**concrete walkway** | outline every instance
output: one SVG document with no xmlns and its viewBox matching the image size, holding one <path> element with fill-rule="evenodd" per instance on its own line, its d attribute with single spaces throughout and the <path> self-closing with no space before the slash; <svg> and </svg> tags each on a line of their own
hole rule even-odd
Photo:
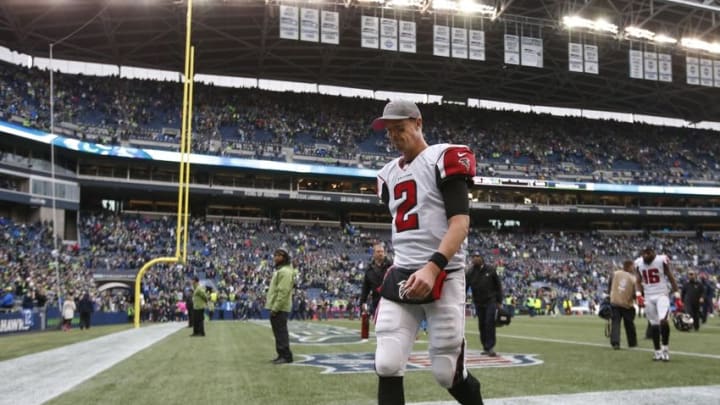
<svg viewBox="0 0 720 405">
<path fill-rule="evenodd" d="M 69 390 L 75 386 L 187 326 L 187 322 L 173 322 L 147 326 L 137 329 L 132 329 L 50 350 L 0 362 L 0 375 L 6 376 L 3 382 L 2 394 L 0 398 L 0 404 L 5 405 L 17 404 L 30 405 L 41 404 Z"/>
</svg>

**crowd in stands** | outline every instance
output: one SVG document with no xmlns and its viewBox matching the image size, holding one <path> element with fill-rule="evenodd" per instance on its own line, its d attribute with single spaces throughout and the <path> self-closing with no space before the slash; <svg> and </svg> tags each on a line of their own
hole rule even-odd
<svg viewBox="0 0 720 405">
<path fill-rule="evenodd" d="M 189 225 L 188 259 L 185 264 L 157 265 L 145 274 L 142 285 L 142 315 L 145 320 L 160 321 L 180 318 L 190 289 L 190 278 L 197 274 L 212 291 L 212 305 L 223 317 L 228 310 L 237 319 L 260 317 L 271 274 L 272 252 L 278 245 L 288 248 L 299 271 L 294 309 L 297 318 L 316 317 L 321 319 L 345 312 L 355 317 L 365 267 L 370 258 L 374 241 L 384 242 L 391 257 L 390 232 L 350 226 L 291 226 L 279 221 L 262 220 L 250 221 L 193 218 Z M 60 293 L 77 297 L 89 292 L 98 311 L 127 311 L 132 302 L 131 292 L 124 289 L 98 290 L 95 275 L 134 275 L 143 264 L 155 257 L 175 255 L 175 221 L 172 217 L 153 218 L 134 214 L 119 214 L 108 210 L 82 214 L 80 222 L 80 242 L 60 245 L 59 252 L 55 250 L 49 223 L 21 224 L 5 218 L 0 219 L 0 285 L 4 292 L 0 299 L 6 310 L 17 309 L 29 292 L 46 298 L 49 304 L 55 304 L 58 286 L 56 274 L 60 275 Z M 469 249 L 483 251 L 488 262 L 497 266 L 506 292 L 514 302 L 523 303 L 536 296 L 541 289 L 552 291 L 557 298 L 581 305 L 598 301 L 606 290 L 609 274 L 626 259 L 636 257 L 645 245 L 670 255 L 674 270 L 681 280 L 691 267 L 716 284 L 720 275 L 720 237 L 715 234 L 688 236 L 565 232 L 559 231 L 535 232 L 473 228 L 469 237 Z M 6 304 L 8 294 L 12 294 L 13 302 Z"/>
<path fill-rule="evenodd" d="M 469 144 L 476 153 L 480 175 L 489 175 L 639 184 L 716 184 L 720 178 L 720 144 L 714 131 L 686 129 L 525 113 L 482 110 L 454 105 L 422 105 L 425 133 L 430 143 L 445 142 Z M 263 159 L 306 161 L 369 167 L 378 167 L 395 155 L 384 134 L 371 131 L 368 124 L 382 109 L 383 101 L 309 94 L 273 92 L 255 89 L 236 89 L 197 85 L 195 89 L 192 152 Z M 134 145 L 139 147 L 177 149 L 181 115 L 182 86 L 178 83 L 58 74 L 55 78 L 56 114 L 57 131 L 65 135 L 110 144 Z M 49 127 L 49 76 L 47 72 L 0 63 L 0 119 L 47 131 Z"/>
</svg>

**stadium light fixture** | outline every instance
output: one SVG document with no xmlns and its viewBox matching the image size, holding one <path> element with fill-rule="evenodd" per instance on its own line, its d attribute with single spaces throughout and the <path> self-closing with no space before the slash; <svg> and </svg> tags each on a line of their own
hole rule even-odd
<svg viewBox="0 0 720 405">
<path fill-rule="evenodd" d="M 453 11 L 457 10 L 457 4 L 455 1 L 449 0 L 433 0 L 432 3 L 432 9 L 435 10 L 444 10 Z"/>
<path fill-rule="evenodd" d="M 617 34 L 618 32 L 618 26 L 609 22 L 604 19 L 600 18 L 599 18 L 595 20 L 595 30 L 603 32 L 608 32 L 613 34 Z"/>
<path fill-rule="evenodd" d="M 455 11 L 468 14 L 480 14 L 490 16 L 492 19 L 497 13 L 496 7 L 476 2 L 473 0 L 460 0 L 456 1 L 450 0 L 433 0 L 431 8 L 435 10 Z"/>
<path fill-rule="evenodd" d="M 720 54 L 720 43 L 716 42 L 711 43 L 697 38 L 687 37 L 681 38 L 681 45 L 686 48 L 691 49 L 701 50 L 707 52 Z"/>
<path fill-rule="evenodd" d="M 651 31 L 637 27 L 633 26 L 629 26 L 625 28 L 625 33 L 626 37 L 632 38 L 641 39 L 653 40 L 655 36 L 655 33 Z"/>
<path fill-rule="evenodd" d="M 423 0 L 389 0 L 387 4 L 388 6 L 400 8 L 405 8 L 418 7 L 422 6 Z"/>
<path fill-rule="evenodd" d="M 662 34 L 658 34 L 653 37 L 654 42 L 658 43 L 667 44 L 675 44 L 678 42 L 675 38 Z"/>
<path fill-rule="evenodd" d="M 458 0 L 458 11 L 469 14 L 479 14 L 493 16 L 497 13 L 497 10 L 494 6 L 478 3 L 472 0 Z"/>
<path fill-rule="evenodd" d="M 578 28 L 585 28 L 591 30 L 604 32 L 608 32 L 613 34 L 617 34 L 618 30 L 617 25 L 610 23 L 603 19 L 590 20 L 582 17 L 576 16 L 565 16 L 562 21 L 565 26 L 569 29 Z"/>
</svg>

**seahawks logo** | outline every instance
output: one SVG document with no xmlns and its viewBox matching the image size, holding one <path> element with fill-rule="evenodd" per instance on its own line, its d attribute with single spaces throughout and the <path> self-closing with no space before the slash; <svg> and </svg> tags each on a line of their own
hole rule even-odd
<svg viewBox="0 0 720 405">
<path fill-rule="evenodd" d="M 334 374 L 367 373 L 374 372 L 374 353 L 324 353 L 322 354 L 296 355 L 296 360 L 291 366 L 310 366 L 322 368 L 321 374 Z M 504 354 L 500 353 L 495 357 L 481 355 L 479 351 L 470 350 L 466 352 L 466 368 L 486 368 L 509 367 L 539 365 L 544 362 L 536 358 L 537 354 Z M 408 361 L 406 369 L 410 371 L 431 369 L 431 360 L 427 352 L 413 352 Z M 299 362 L 297 357 L 303 357 Z"/>
</svg>

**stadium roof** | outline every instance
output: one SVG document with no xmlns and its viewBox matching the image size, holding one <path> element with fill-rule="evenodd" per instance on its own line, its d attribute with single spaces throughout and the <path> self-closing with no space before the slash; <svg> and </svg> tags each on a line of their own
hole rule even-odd
<svg viewBox="0 0 720 405">
<path fill-rule="evenodd" d="M 334 45 L 279 39 L 278 2 L 258 0 L 195 0 L 193 15 L 193 43 L 196 47 L 196 73 L 287 80 L 371 89 L 440 94 L 451 100 L 478 98 L 541 105 L 592 109 L 658 115 L 696 121 L 707 120 L 720 121 L 720 89 L 689 85 L 686 81 L 686 52 L 678 47 L 661 49 L 673 55 L 673 83 L 628 78 L 629 41 L 588 33 L 584 34 L 585 41 L 599 44 L 599 75 L 568 72 L 568 34 L 559 23 L 564 15 L 580 15 L 587 18 L 604 17 L 621 27 L 633 25 L 676 37 L 692 36 L 711 41 L 720 41 L 720 13 L 710 9 L 718 5 L 712 1 L 674 0 L 598 0 L 576 1 L 544 0 L 503 0 L 495 3 L 501 15 L 495 20 L 483 19 L 483 28 L 486 32 L 486 61 L 481 62 L 433 56 L 432 27 L 435 20 L 450 21 L 448 17 L 436 14 L 364 7 L 355 0 L 347 0 L 348 8 L 339 0 L 319 2 L 284 2 L 306 7 L 310 4 L 322 4 L 323 9 L 340 12 L 340 45 Z M 0 3 L 0 45 L 36 56 L 47 57 L 50 43 L 62 41 L 54 47 L 54 58 L 183 71 L 186 9 L 184 1 L 162 0 L 109 0 L 105 1 L 39 0 L 5 0 Z M 363 14 L 415 20 L 417 24 L 417 54 L 412 54 L 360 48 L 360 18 Z M 503 34 L 522 31 L 533 36 L 542 36 L 544 47 L 544 69 L 503 64 Z"/>
</svg>

